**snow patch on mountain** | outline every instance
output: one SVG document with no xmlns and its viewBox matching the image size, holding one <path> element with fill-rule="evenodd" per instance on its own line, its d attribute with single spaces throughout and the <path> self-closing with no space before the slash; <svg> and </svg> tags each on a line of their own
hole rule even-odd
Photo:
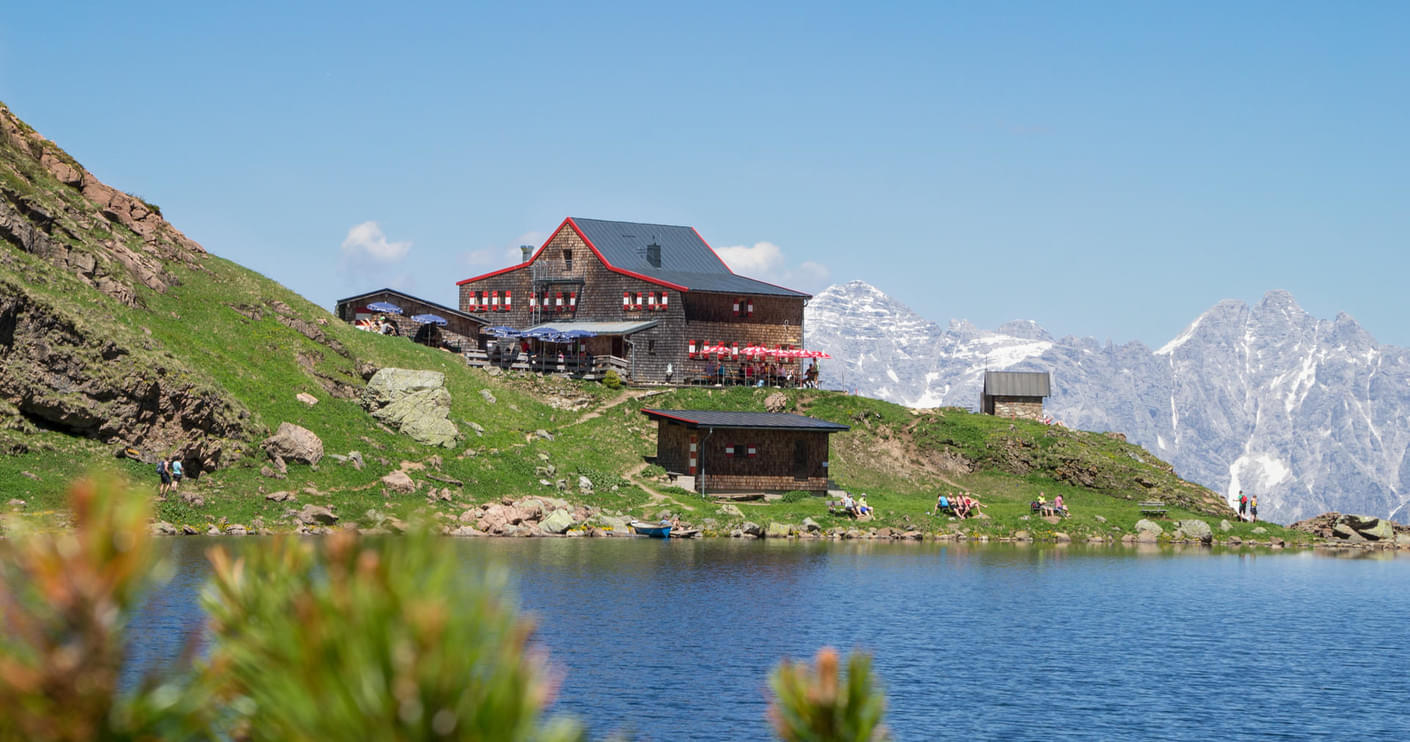
<svg viewBox="0 0 1410 742">
<path fill-rule="evenodd" d="M 1287 522 L 1331 510 L 1385 516 L 1410 513 L 1410 350 L 1378 345 L 1348 314 L 1327 322 L 1306 314 L 1287 291 L 1271 291 L 1254 307 L 1232 299 L 1218 302 L 1155 352 L 1140 343 L 1102 344 L 1091 338 L 1053 338 L 1033 320 L 1011 321 L 990 332 L 958 319 L 941 328 L 867 283 L 856 281 L 829 287 L 810 302 L 805 313 L 806 343 L 833 355 L 823 370 L 823 384 L 915 407 L 958 406 L 977 410 L 984 370 L 1046 370 L 1053 374 L 1054 392 L 1045 405 L 1051 414 L 1076 429 L 1119 431 L 1168 460 L 1184 476 L 1236 499 L 1239 488 L 1260 495 L 1260 515 Z"/>
</svg>

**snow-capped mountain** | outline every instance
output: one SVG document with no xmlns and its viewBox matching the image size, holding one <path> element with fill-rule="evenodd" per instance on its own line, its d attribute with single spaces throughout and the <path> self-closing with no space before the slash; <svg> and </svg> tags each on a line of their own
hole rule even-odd
<svg viewBox="0 0 1410 742">
<path fill-rule="evenodd" d="M 1405 522 L 1410 512 L 1410 350 L 1379 345 L 1346 314 L 1329 321 L 1308 316 L 1287 292 L 1273 291 L 1255 306 L 1228 300 L 1213 306 L 1170 342 L 1155 351 L 1138 342 L 1118 346 L 1072 336 L 1056 340 L 1031 321 L 1010 322 L 990 332 L 956 320 L 943 329 L 862 281 L 829 287 L 810 302 L 806 311 L 807 344 L 834 356 L 823 369 L 823 384 L 915 407 L 958 406 L 977 409 L 983 370 L 1048 370 L 1055 386 L 1047 411 L 1072 428 L 1119 431 L 1171 462 L 1183 476 L 1236 498 L 1239 489 L 1260 495 L 1260 515 L 1285 523 L 1330 510 L 1388 516 Z"/>
</svg>

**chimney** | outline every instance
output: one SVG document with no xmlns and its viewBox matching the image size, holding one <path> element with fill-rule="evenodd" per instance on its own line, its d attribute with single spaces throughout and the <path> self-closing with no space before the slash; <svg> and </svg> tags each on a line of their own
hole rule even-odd
<svg viewBox="0 0 1410 742">
<path fill-rule="evenodd" d="M 530 245 L 520 245 L 521 253 L 521 262 L 527 263 L 530 259 L 534 248 Z"/>
<path fill-rule="evenodd" d="M 661 246 L 654 241 L 646 247 L 646 256 L 648 264 L 656 268 L 661 268 Z"/>
</svg>

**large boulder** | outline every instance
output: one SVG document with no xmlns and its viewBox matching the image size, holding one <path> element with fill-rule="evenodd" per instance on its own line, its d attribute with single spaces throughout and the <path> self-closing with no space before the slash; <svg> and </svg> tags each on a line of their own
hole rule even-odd
<svg viewBox="0 0 1410 742">
<path fill-rule="evenodd" d="M 282 422 L 275 434 L 263 441 L 263 448 L 271 458 L 277 461 L 295 461 L 315 465 L 322 459 L 324 452 L 322 441 L 312 431 L 292 423 Z"/>
<path fill-rule="evenodd" d="M 1146 519 L 1141 519 L 1135 523 L 1135 530 L 1139 533 L 1144 533 L 1148 532 L 1157 536 L 1163 532 L 1163 528 L 1158 524 Z"/>
<path fill-rule="evenodd" d="M 1179 527 L 1179 532 L 1183 533 L 1185 537 L 1195 539 L 1202 541 L 1208 541 L 1212 540 L 1213 532 L 1210 526 L 1204 521 L 1196 519 L 1187 519 L 1181 521 Z"/>
<path fill-rule="evenodd" d="M 361 400 L 363 405 L 375 418 L 396 428 L 403 434 L 424 445 L 453 447 L 459 436 L 459 431 L 453 422 L 448 419 L 452 400 L 449 391 L 444 388 L 444 374 L 440 372 L 393 368 L 383 368 L 375 373 L 362 393 Z"/>
<path fill-rule="evenodd" d="M 555 534 L 561 534 L 565 532 L 575 524 L 574 518 L 570 512 L 565 509 L 557 509 L 552 512 L 539 523 L 539 527 L 544 533 Z"/>
<path fill-rule="evenodd" d="M 364 407 L 370 411 L 387 406 L 410 394 L 444 388 L 444 373 L 434 371 L 394 368 L 384 368 L 379 370 L 371 377 L 361 395 L 361 401 Z"/>
<path fill-rule="evenodd" d="M 770 522 L 765 533 L 766 538 L 787 538 L 791 535 L 792 529 L 787 525 L 776 522 Z"/>
<path fill-rule="evenodd" d="M 1340 520 L 1368 540 L 1377 541 L 1389 540 L 1394 538 L 1394 531 L 1389 521 L 1375 517 L 1351 515 L 1344 515 Z"/>
</svg>

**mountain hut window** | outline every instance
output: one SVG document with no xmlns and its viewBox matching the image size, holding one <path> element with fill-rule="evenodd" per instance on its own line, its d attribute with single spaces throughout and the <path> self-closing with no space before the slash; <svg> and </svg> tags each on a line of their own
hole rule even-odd
<svg viewBox="0 0 1410 742">
<path fill-rule="evenodd" d="M 573 255 L 571 249 L 563 249 L 563 259 L 565 270 L 571 271 L 573 267 Z"/>
</svg>

